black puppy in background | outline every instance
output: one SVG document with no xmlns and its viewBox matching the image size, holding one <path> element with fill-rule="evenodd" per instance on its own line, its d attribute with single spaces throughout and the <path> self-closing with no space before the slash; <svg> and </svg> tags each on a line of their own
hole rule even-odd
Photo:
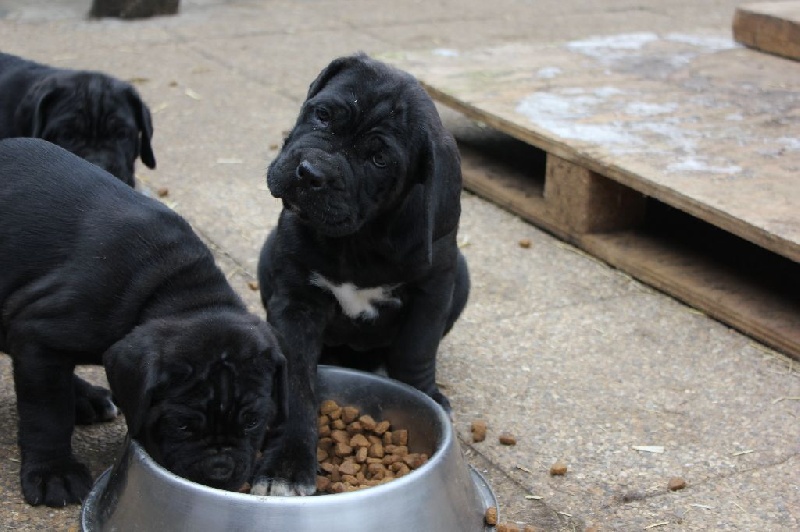
<svg viewBox="0 0 800 532">
<path fill-rule="evenodd" d="M 311 85 L 296 124 L 268 171 L 267 182 L 272 195 L 284 201 L 278 223 L 263 247 L 258 268 L 261 294 L 269 322 L 275 327 L 289 366 L 289 417 L 282 440 L 274 440 L 253 482 L 253 494 L 308 495 L 315 490 L 318 399 L 313 388 L 319 360 L 361 367 L 384 365 L 389 376 L 414 386 L 449 409 L 448 401 L 435 384 L 438 345 L 462 312 L 468 298 L 469 280 L 466 262 L 456 244 L 462 184 L 459 153 L 451 135 L 444 128 L 432 101 L 414 77 L 362 54 L 335 59 Z"/>
<path fill-rule="evenodd" d="M 108 406 L 107 398 L 85 395 L 87 388 L 72 375 L 76 364 L 104 364 L 113 395 L 125 415 L 129 432 L 157 462 L 180 476 L 221 489 L 237 489 L 250 478 L 268 431 L 285 418 L 285 361 L 269 325 L 249 312 L 217 266 L 212 255 L 184 219 L 157 201 L 141 195 L 98 167 L 44 140 L 19 138 L 0 141 L 0 350 L 11 355 L 19 419 L 18 441 L 21 452 L 21 488 L 28 504 L 58 506 L 80 502 L 93 483 L 87 468 L 72 455 L 71 440 L 78 401 L 104 412 Z"/>
<path fill-rule="evenodd" d="M 134 166 L 138 156 L 148 168 L 155 168 L 156 162 L 151 143 L 153 128 L 150 110 L 132 85 L 99 72 L 55 68 L 9 54 L 0 53 L 0 138 L 23 137 L 43 138 L 101 167 L 129 185 L 134 186 Z"/>
</svg>

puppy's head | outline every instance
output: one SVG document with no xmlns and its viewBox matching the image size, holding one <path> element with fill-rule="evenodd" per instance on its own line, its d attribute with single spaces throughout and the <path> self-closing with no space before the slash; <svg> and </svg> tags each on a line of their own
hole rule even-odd
<svg viewBox="0 0 800 532">
<path fill-rule="evenodd" d="M 440 202 L 457 202 L 461 181 L 459 156 L 452 138 L 444 129 L 432 101 L 418 82 L 408 74 L 362 54 L 337 58 L 323 70 L 311 85 L 295 126 L 286 139 L 281 151 L 269 167 L 267 181 L 271 192 L 304 223 L 326 236 L 338 237 L 356 233 L 366 225 L 390 213 L 407 212 L 411 221 L 425 227 L 416 233 L 432 233 L 435 224 L 452 220 L 433 220 Z M 457 221 L 458 212 L 448 213 Z"/>
<path fill-rule="evenodd" d="M 132 85 L 96 72 L 60 71 L 43 79 L 31 88 L 17 109 L 15 120 L 18 130 L 25 136 L 43 138 L 103 168 L 127 184 L 133 186 L 135 161 L 139 156 L 148 168 L 155 168 L 156 163 L 151 144 L 153 129 L 150 111 Z"/>
<path fill-rule="evenodd" d="M 267 433 L 283 422 L 286 406 L 285 361 L 267 323 L 252 316 L 214 313 L 202 318 L 165 320 L 140 326 L 109 349 L 104 356 L 104 363 L 114 399 L 125 415 L 129 432 L 159 464 L 178 475 L 193 481 L 221 489 L 236 490 L 251 476 L 257 453 L 264 444 Z"/>
</svg>

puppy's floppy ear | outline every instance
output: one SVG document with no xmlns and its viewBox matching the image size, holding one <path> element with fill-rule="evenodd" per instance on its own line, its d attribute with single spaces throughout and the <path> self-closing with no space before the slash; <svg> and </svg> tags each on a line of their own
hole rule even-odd
<svg viewBox="0 0 800 532">
<path fill-rule="evenodd" d="M 445 131 L 441 124 L 435 124 L 426 129 L 424 145 L 421 155 L 423 159 L 418 183 L 423 187 L 423 226 L 425 238 L 425 247 L 428 263 L 433 263 L 433 245 L 437 221 L 443 225 L 440 230 L 452 224 L 454 227 L 458 222 L 460 211 L 460 196 L 462 179 L 460 157 L 455 141 L 451 135 Z M 437 215 L 440 211 L 446 215 L 437 220 Z"/>
<path fill-rule="evenodd" d="M 103 355 L 103 363 L 115 403 L 120 407 L 125 416 L 130 435 L 135 438 L 142 427 L 146 412 L 151 405 L 152 395 L 160 373 L 160 354 L 150 328 L 139 327 L 111 346 Z"/>
<path fill-rule="evenodd" d="M 23 136 L 41 138 L 45 128 L 48 108 L 64 92 L 64 87 L 60 86 L 56 78 L 48 77 L 32 86 L 22 99 L 15 113 L 14 121 L 18 133 Z"/>
<path fill-rule="evenodd" d="M 140 139 L 139 154 L 142 161 L 148 168 L 154 169 L 157 165 L 151 143 L 153 134 L 152 117 L 149 109 L 135 89 L 129 88 L 126 92 L 127 99 L 134 110 L 137 126 L 140 132 Z"/>
<path fill-rule="evenodd" d="M 369 57 L 362 52 L 348 56 L 340 57 L 332 61 L 322 70 L 314 81 L 310 84 L 306 99 L 310 99 L 322 90 L 329 81 L 345 69 L 357 64 L 364 63 Z"/>
</svg>

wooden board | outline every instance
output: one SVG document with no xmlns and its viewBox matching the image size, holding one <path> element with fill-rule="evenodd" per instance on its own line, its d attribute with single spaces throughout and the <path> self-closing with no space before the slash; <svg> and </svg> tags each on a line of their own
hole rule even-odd
<svg viewBox="0 0 800 532">
<path fill-rule="evenodd" d="M 549 45 L 519 43 L 477 50 L 438 50 L 396 54 L 383 58 L 414 74 L 438 102 L 445 104 L 444 120 L 460 143 L 466 187 L 645 282 L 800 360 L 800 81 L 800 64 L 739 47 L 727 37 L 677 34 L 662 36 L 645 33 L 613 36 Z M 496 149 L 498 135 L 528 148 L 534 155 Z M 674 213 L 653 225 L 654 213 Z"/>
<path fill-rule="evenodd" d="M 800 60 L 800 0 L 764 2 L 741 5 L 736 9 L 733 21 L 733 37 L 737 42 L 758 50 L 796 60 Z"/>
<path fill-rule="evenodd" d="M 742 240 L 738 246 L 731 246 L 712 236 L 707 238 L 709 246 L 683 241 L 681 237 L 689 233 L 695 236 L 703 227 L 681 227 L 672 238 L 665 238 L 644 224 L 612 232 L 582 233 L 572 231 L 560 223 L 558 212 L 561 206 L 550 203 L 543 193 L 544 174 L 534 179 L 482 150 L 461 145 L 465 187 L 636 278 L 683 301 L 709 315 L 800 361 L 800 265 L 774 255 L 763 260 Z M 759 268 L 754 272 L 748 260 L 759 263 Z M 586 188 L 578 191 L 578 197 L 585 196 Z M 548 181 L 558 177 L 551 172 Z M 732 254 L 743 260 L 730 260 Z"/>
<path fill-rule="evenodd" d="M 795 261 L 800 261 L 800 74 L 800 65 L 740 47 L 727 36 L 641 33 L 603 37 L 552 45 L 520 43 L 475 50 L 439 50 L 398 53 L 384 58 L 415 75 L 438 101 L 464 114 L 556 156 L 679 209 Z"/>
<path fill-rule="evenodd" d="M 581 248 L 627 272 L 633 276 L 687 303 L 713 317 L 800 361 L 800 303 L 794 286 L 787 290 L 763 286 L 763 280 L 743 272 L 733 263 L 723 263 L 713 255 L 685 247 L 637 230 L 606 235 L 587 235 L 577 243 Z"/>
</svg>

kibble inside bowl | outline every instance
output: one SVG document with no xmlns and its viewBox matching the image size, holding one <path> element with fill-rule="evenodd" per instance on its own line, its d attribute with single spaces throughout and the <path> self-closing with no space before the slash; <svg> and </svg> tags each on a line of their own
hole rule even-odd
<svg viewBox="0 0 800 532">
<path fill-rule="evenodd" d="M 339 408 L 358 408 L 358 418 L 368 416 L 377 422 L 386 421 L 406 439 L 405 456 L 416 454 L 428 456 L 406 474 L 355 489 L 312 497 L 268 497 L 222 491 L 196 484 L 176 476 L 161 468 L 134 442 L 130 443 L 114 467 L 101 476 L 84 504 L 81 527 L 87 531 L 132 530 L 258 531 L 393 532 L 419 531 L 466 532 L 488 530 L 483 517 L 487 507 L 497 505 L 492 492 L 481 476 L 467 465 L 448 417 L 438 405 L 419 391 L 392 380 L 358 371 L 322 366 L 318 375 L 318 395 L 325 400 L 334 401 Z M 360 470 L 365 480 L 368 476 L 363 466 Z"/>
<path fill-rule="evenodd" d="M 403 477 L 426 463 L 429 458 L 429 452 L 411 452 L 408 445 L 409 434 L 407 429 L 395 427 L 387 420 L 377 420 L 369 414 L 362 414 L 357 406 L 341 406 L 331 399 L 326 399 L 320 407 L 318 422 L 319 438 L 317 453 L 319 472 L 317 479 L 317 494 L 339 493 L 372 487 Z"/>
</svg>

